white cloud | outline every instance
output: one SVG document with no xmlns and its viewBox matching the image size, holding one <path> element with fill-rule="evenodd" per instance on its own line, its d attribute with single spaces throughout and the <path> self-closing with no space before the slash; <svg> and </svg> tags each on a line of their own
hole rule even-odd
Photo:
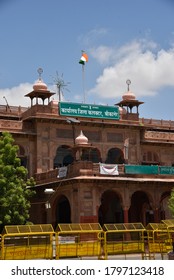
<svg viewBox="0 0 174 280">
<path fill-rule="evenodd" d="M 17 86 L 10 88 L 0 89 L 0 104 L 5 105 L 6 105 L 8 101 L 9 106 L 18 106 L 29 107 L 31 106 L 31 102 L 29 97 L 26 97 L 24 96 L 33 90 L 33 84 L 28 83 L 26 82 L 27 83 L 22 83 Z M 50 91 L 55 92 L 56 92 L 56 90 L 55 86 L 51 86 L 49 89 Z M 56 94 L 54 97 L 54 99 L 58 99 L 58 95 Z M 40 104 L 40 101 L 39 102 Z"/>
<path fill-rule="evenodd" d="M 78 41 L 79 42 L 84 45 L 87 46 L 88 46 L 95 43 L 96 42 L 102 38 L 107 35 L 108 31 L 106 28 L 95 28 L 91 30 L 87 33 L 85 35 L 83 34 L 79 36 Z"/>
<path fill-rule="evenodd" d="M 30 100 L 28 97 L 24 97 L 25 95 L 33 90 L 33 85 L 28 83 L 21 83 L 20 85 L 15 87 L 11 88 L 0 89 L 0 95 L 1 101 L 0 103 L 6 105 L 6 101 L 7 99 L 8 104 L 14 106 L 22 106 L 26 107 L 30 106 Z M 6 100 L 5 99 L 6 97 Z"/>
<path fill-rule="evenodd" d="M 112 58 L 114 54 L 115 56 L 115 51 L 109 47 L 105 46 L 100 46 L 96 49 L 92 48 L 90 51 L 91 55 L 100 63 L 103 64 L 108 63 Z"/>
<path fill-rule="evenodd" d="M 92 50 L 91 55 L 98 60 L 99 63 L 108 65 L 104 69 L 102 74 L 97 78 L 95 87 L 90 90 L 88 94 L 95 94 L 103 98 L 114 98 L 122 96 L 127 89 L 126 80 L 130 78 L 131 82 L 130 90 L 134 92 L 137 98 L 144 96 L 149 96 L 157 94 L 159 90 L 167 86 L 174 86 L 174 47 L 167 50 L 157 48 L 157 45 L 153 42 L 149 42 L 145 40 L 143 41 L 134 41 L 121 47 L 120 49 L 102 46 Z"/>
</svg>

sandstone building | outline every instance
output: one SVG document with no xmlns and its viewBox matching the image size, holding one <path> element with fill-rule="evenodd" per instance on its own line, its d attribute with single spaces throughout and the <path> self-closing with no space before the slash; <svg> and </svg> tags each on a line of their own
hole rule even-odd
<svg viewBox="0 0 174 280">
<path fill-rule="evenodd" d="M 106 223 L 141 222 L 145 225 L 150 222 L 157 222 L 171 217 L 167 205 L 168 199 L 174 184 L 174 121 L 159 120 L 139 118 L 139 111 L 143 105 L 129 89 L 122 95 L 122 100 L 113 106 L 102 106 L 54 101 L 51 97 L 55 94 L 49 91 L 46 85 L 40 77 L 33 87 L 33 91 L 24 96 L 31 99 L 31 106 L 28 108 L 0 105 L 0 130 L 11 132 L 19 149 L 19 156 L 23 165 L 28 169 L 29 177 L 33 176 L 36 181 L 36 193 L 31 202 L 31 221 L 35 223 L 52 223 L 54 227 L 59 223 L 76 223 L 95 222 Z"/>
</svg>

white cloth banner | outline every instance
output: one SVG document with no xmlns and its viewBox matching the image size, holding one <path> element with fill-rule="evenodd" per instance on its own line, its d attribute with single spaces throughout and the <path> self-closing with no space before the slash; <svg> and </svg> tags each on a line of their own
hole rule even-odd
<svg viewBox="0 0 174 280">
<path fill-rule="evenodd" d="M 100 174 L 111 175 L 119 175 L 118 169 L 118 165 L 108 164 L 106 164 L 100 163 Z"/>
<path fill-rule="evenodd" d="M 67 173 L 67 167 L 60 167 L 59 169 L 57 178 L 59 178 L 66 177 Z"/>
</svg>

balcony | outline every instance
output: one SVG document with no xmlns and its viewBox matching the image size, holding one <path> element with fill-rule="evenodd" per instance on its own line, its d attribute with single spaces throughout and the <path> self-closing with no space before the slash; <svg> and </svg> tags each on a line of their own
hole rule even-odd
<svg viewBox="0 0 174 280">
<path fill-rule="evenodd" d="M 114 165 L 106 165 L 110 167 L 108 174 L 107 171 L 105 173 L 101 172 L 101 167 L 100 163 L 93 163 L 89 161 L 77 161 L 67 167 L 63 167 L 63 173 L 60 172 L 62 168 L 59 168 L 45 172 L 35 174 L 34 179 L 35 177 L 36 184 L 39 185 L 49 183 L 57 182 L 64 179 L 68 179 L 80 177 L 83 178 L 92 178 L 99 177 L 112 178 L 116 177 L 129 178 L 150 178 L 166 179 L 170 177 L 170 179 L 174 180 L 174 167 L 167 166 L 149 165 L 126 165 L 122 164 Z M 109 171 L 113 171 L 115 166 L 117 167 L 118 174 Z"/>
<path fill-rule="evenodd" d="M 34 178 L 36 182 L 36 184 L 42 184 L 59 181 L 61 179 L 68 179 L 76 177 L 89 177 L 104 176 L 100 174 L 100 167 L 99 163 L 93 163 L 89 161 L 77 161 L 67 167 L 66 176 L 59 176 L 59 171 L 60 173 L 61 168 L 59 168 L 45 172 L 35 174 Z M 118 170 L 119 174 L 124 174 L 124 165 L 118 165 Z"/>
</svg>

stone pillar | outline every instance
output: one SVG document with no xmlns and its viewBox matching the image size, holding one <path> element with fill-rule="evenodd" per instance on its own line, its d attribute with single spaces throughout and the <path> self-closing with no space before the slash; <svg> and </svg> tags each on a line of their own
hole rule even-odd
<svg viewBox="0 0 174 280">
<path fill-rule="evenodd" d="M 80 219 L 79 214 L 79 192 L 78 188 L 74 187 L 72 190 L 72 197 L 71 212 L 71 219 L 72 223 L 79 223 Z"/>
<path fill-rule="evenodd" d="M 154 221 L 155 223 L 159 223 L 160 221 L 159 212 L 159 208 L 156 207 L 154 210 Z"/>
<path fill-rule="evenodd" d="M 128 212 L 129 208 L 128 207 L 124 207 L 123 209 L 124 217 L 124 223 L 128 223 L 129 222 L 128 217 Z"/>
<path fill-rule="evenodd" d="M 129 223 L 128 216 L 128 212 L 129 208 L 128 207 L 124 207 L 123 209 L 124 217 L 124 223 Z M 128 233 L 127 231 L 124 235 L 125 240 L 128 240 L 126 241 L 131 240 L 131 237 L 129 231 Z"/>
<path fill-rule="evenodd" d="M 124 223 L 129 223 L 129 220 L 128 213 L 131 203 L 130 197 L 130 193 L 128 185 L 128 183 L 126 183 L 124 187 L 124 191 L 122 195 L 123 199 L 122 206 L 124 219 Z"/>
</svg>

